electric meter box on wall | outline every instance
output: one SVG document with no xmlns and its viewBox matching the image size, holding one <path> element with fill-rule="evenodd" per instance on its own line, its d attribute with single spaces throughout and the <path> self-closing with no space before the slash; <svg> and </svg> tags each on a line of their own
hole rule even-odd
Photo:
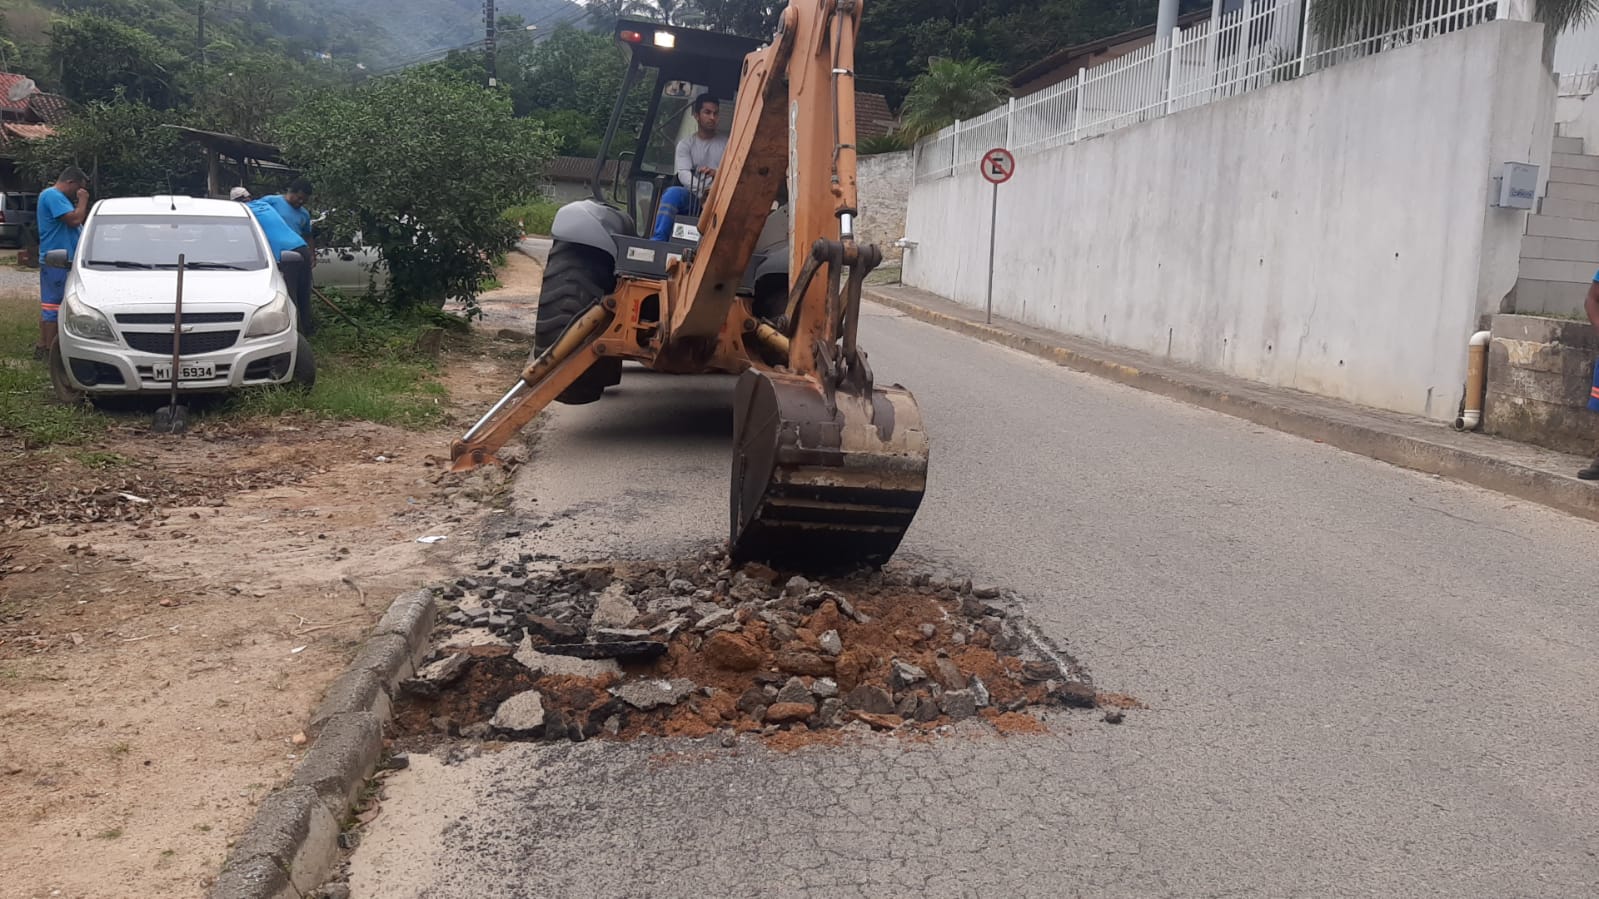
<svg viewBox="0 0 1599 899">
<path fill-rule="evenodd" d="M 1498 184 L 1497 201 L 1494 205 L 1501 208 L 1522 209 L 1532 210 L 1535 205 L 1539 170 L 1539 166 L 1531 164 L 1508 162 L 1503 164 L 1502 172 L 1496 180 Z"/>
</svg>

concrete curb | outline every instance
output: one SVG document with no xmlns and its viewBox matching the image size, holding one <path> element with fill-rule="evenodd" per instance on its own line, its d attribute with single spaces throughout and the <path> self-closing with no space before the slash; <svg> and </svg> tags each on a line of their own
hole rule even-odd
<svg viewBox="0 0 1599 899">
<path fill-rule="evenodd" d="M 239 836 L 208 896 L 212 899 L 300 899 L 324 881 L 339 857 L 340 824 L 378 762 L 382 749 L 382 729 L 391 717 L 393 700 L 400 681 L 411 675 L 427 651 L 437 609 L 431 591 L 422 590 L 399 596 L 368 636 L 355 659 L 331 686 L 313 715 L 306 732 L 314 741 L 296 768 L 291 784 L 268 795 L 245 831 Z"/>
<path fill-rule="evenodd" d="M 1146 368 L 1132 362 L 1135 354 L 1107 349 L 1102 354 L 1080 346 L 1069 346 L 1005 327 L 976 322 L 868 287 L 866 298 L 934 326 L 1008 347 L 1082 372 L 1243 419 L 1276 430 L 1410 469 L 1454 479 L 1599 522 L 1599 488 L 1575 478 L 1442 442 L 1386 430 L 1350 416 L 1342 418 L 1286 401 L 1273 401 L 1267 391 L 1242 391 L 1183 377 L 1181 373 L 1154 365 Z"/>
</svg>

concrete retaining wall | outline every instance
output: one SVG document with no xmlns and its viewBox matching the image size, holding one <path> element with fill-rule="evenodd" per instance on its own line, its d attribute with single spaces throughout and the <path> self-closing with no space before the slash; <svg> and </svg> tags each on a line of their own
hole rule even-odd
<svg viewBox="0 0 1599 899">
<path fill-rule="evenodd" d="M 892 243 L 904 236 L 908 198 L 911 189 L 914 164 L 911 151 L 879 154 L 861 157 L 858 162 L 858 180 L 859 210 L 857 232 L 864 241 L 876 243 L 890 265 L 901 260 L 901 249 Z"/>
<path fill-rule="evenodd" d="M 1515 286 L 1526 213 L 1489 208 L 1490 180 L 1504 161 L 1548 163 L 1556 82 L 1541 62 L 1542 25 L 1496 21 L 1019 160 L 1016 177 L 1001 188 L 994 312 L 1011 319 L 1271 384 L 1442 420 L 1453 419 L 1463 392 L 1467 339 Z M 920 245 L 905 255 L 904 281 L 978 308 L 984 303 L 990 188 L 970 166 L 952 176 L 915 184 L 909 202 L 907 235 Z"/>
<path fill-rule="evenodd" d="M 1492 434 L 1561 451 L 1589 455 L 1599 452 L 1599 414 L 1587 411 L 1595 359 L 1599 357 L 1599 339 L 1587 322 L 1519 315 L 1500 315 L 1493 317 L 1488 362 L 1488 386 L 1484 415 L 1484 430 Z"/>
</svg>

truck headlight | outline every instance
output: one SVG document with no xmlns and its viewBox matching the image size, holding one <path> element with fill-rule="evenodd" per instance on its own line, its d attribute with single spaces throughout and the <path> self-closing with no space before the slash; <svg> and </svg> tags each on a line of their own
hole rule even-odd
<svg viewBox="0 0 1599 899">
<path fill-rule="evenodd" d="M 117 339 L 116 334 L 106 317 L 97 310 L 80 303 L 76 294 L 68 294 L 64 298 L 60 308 L 60 320 L 70 334 L 81 339 L 115 343 Z"/>
<path fill-rule="evenodd" d="M 291 300 L 287 294 L 281 291 L 276 293 L 272 301 L 259 309 L 253 314 L 243 337 L 248 338 L 267 336 L 280 333 L 292 326 Z"/>
</svg>

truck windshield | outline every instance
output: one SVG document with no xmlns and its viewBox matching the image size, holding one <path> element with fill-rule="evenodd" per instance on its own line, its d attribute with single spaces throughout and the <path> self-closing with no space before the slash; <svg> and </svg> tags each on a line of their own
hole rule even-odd
<svg viewBox="0 0 1599 899">
<path fill-rule="evenodd" d="M 167 217 L 144 215 L 97 216 L 85 236 L 85 248 L 80 251 L 88 268 L 175 268 L 180 254 L 185 256 L 186 265 L 202 268 L 229 270 L 260 270 L 268 267 L 268 260 L 250 219 L 243 217 Z"/>
</svg>

